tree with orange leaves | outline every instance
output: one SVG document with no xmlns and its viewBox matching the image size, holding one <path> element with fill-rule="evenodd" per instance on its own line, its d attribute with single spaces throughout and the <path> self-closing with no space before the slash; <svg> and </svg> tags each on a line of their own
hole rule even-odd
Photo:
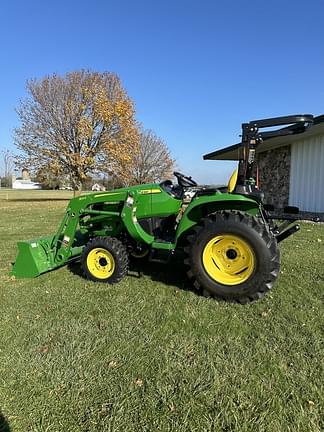
<svg viewBox="0 0 324 432">
<path fill-rule="evenodd" d="M 98 73 L 85 70 L 68 73 L 64 76 L 56 75 L 47 76 L 39 80 L 34 79 L 27 82 L 28 97 L 22 101 L 17 111 L 22 125 L 15 130 L 15 141 L 17 148 L 21 151 L 20 164 L 36 172 L 43 168 L 51 172 L 53 176 L 68 175 L 74 190 L 80 190 L 83 181 L 88 174 L 98 169 L 104 159 L 111 165 L 117 164 L 127 170 L 131 161 L 130 155 L 138 154 L 139 148 L 139 133 L 135 117 L 134 105 L 122 86 L 120 80 L 116 75 L 109 72 Z"/>
</svg>

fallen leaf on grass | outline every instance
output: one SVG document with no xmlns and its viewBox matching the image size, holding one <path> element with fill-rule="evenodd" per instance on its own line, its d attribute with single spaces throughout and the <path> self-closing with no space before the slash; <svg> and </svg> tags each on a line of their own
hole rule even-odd
<svg viewBox="0 0 324 432">
<path fill-rule="evenodd" d="M 107 326 L 105 322 L 98 321 L 96 324 L 97 327 L 99 331 L 105 330 Z"/>
<path fill-rule="evenodd" d="M 171 412 L 174 412 L 175 411 L 175 407 L 173 403 L 171 403 L 170 405 L 169 403 L 169 408 Z"/>
<path fill-rule="evenodd" d="M 271 309 L 266 310 L 268 311 L 263 311 L 261 312 L 261 316 L 264 317 L 268 316 L 268 315 L 271 311 Z"/>
<path fill-rule="evenodd" d="M 141 378 L 137 378 L 135 382 L 136 385 L 140 387 L 143 385 L 143 380 Z"/>
</svg>

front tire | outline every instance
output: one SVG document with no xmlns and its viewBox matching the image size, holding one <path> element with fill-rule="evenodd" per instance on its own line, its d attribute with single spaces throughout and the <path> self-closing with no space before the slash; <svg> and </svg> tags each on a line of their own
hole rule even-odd
<svg viewBox="0 0 324 432">
<path fill-rule="evenodd" d="M 90 280 L 98 282 L 105 282 L 111 284 L 119 282 L 127 274 L 128 268 L 128 257 L 126 249 L 120 241 L 112 237 L 96 237 L 88 242 L 83 251 L 81 258 L 81 264 L 85 277 Z"/>
<path fill-rule="evenodd" d="M 185 249 L 187 256 L 185 262 L 190 268 L 188 275 L 197 289 L 201 289 L 204 295 L 216 297 L 229 301 L 234 301 L 242 303 L 247 303 L 262 298 L 272 287 L 277 278 L 280 268 L 280 254 L 276 239 L 264 223 L 253 217 L 239 211 L 223 211 L 212 214 L 205 218 L 194 229 L 194 233 L 188 237 L 189 244 Z"/>
</svg>

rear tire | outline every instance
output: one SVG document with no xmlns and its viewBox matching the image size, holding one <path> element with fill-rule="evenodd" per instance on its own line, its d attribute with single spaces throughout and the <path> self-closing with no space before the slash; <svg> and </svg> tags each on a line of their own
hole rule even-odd
<svg viewBox="0 0 324 432">
<path fill-rule="evenodd" d="M 190 268 L 188 275 L 197 289 L 201 290 L 204 295 L 220 298 L 224 300 L 242 303 L 247 303 L 262 298 L 272 287 L 277 278 L 280 268 L 280 254 L 277 241 L 266 225 L 256 218 L 239 211 L 222 211 L 210 215 L 202 220 L 200 224 L 195 227 L 192 235 L 188 236 L 188 246 L 184 248 L 187 255 L 185 262 Z"/>
<path fill-rule="evenodd" d="M 98 282 L 105 282 L 111 284 L 119 282 L 127 274 L 128 268 L 128 257 L 126 249 L 120 241 L 112 237 L 96 237 L 88 242 L 83 251 L 81 258 L 81 264 L 85 277 L 90 280 Z"/>
</svg>

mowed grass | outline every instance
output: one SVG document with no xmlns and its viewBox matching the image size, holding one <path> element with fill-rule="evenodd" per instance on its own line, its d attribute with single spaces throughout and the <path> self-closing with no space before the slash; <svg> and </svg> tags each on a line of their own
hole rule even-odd
<svg viewBox="0 0 324 432">
<path fill-rule="evenodd" d="M 51 201 L 60 200 L 58 201 L 64 200 L 68 200 L 73 198 L 73 191 L 63 190 L 15 190 L 3 188 L 0 188 L 0 201 L 21 201 L 19 202 L 26 201 L 44 201 L 53 200 Z"/>
<path fill-rule="evenodd" d="M 282 272 L 274 290 L 260 302 L 245 306 L 230 304 L 200 297 L 191 290 L 179 255 L 168 266 L 156 264 L 142 264 L 132 269 L 128 277 L 116 286 L 87 282 L 79 275 L 78 266 L 65 267 L 30 280 L 14 280 L 7 274 L 16 255 L 16 241 L 51 234 L 56 230 L 67 204 L 65 192 L 34 192 L 25 194 L 12 193 L 0 202 L 0 296 L 1 326 L 0 349 L 0 431 L 45 431 L 66 432 L 87 431 L 289 431 L 314 432 L 323 430 L 323 351 L 324 225 L 303 224 L 301 231 L 282 243 Z M 34 201 L 21 201 L 21 199 L 33 197 Z M 56 200 L 46 201 L 47 195 Z"/>
</svg>

